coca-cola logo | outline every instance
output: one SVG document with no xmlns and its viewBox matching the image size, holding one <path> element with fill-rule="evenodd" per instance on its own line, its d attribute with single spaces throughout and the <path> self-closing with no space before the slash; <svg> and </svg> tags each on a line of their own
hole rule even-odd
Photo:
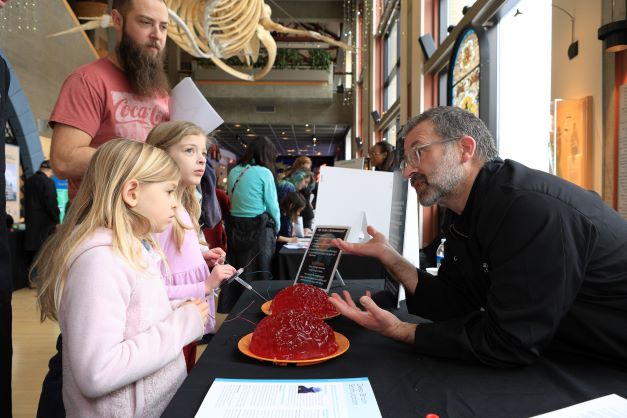
<svg viewBox="0 0 627 418">
<path fill-rule="evenodd" d="M 134 96 L 130 94 L 121 92 L 112 92 L 114 111 L 114 117 L 116 124 L 139 123 L 154 126 L 164 121 L 166 116 L 165 107 L 161 100 L 149 99 L 144 100 L 138 99 Z"/>
</svg>

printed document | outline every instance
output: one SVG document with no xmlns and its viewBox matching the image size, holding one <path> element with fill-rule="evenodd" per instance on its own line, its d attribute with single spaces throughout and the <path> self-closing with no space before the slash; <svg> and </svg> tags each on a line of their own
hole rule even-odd
<svg viewBox="0 0 627 418">
<path fill-rule="evenodd" d="M 368 377 L 361 378 L 296 380 L 257 380 L 216 378 L 204 399 L 196 417 L 226 418 L 236 417 L 267 418 L 382 418 Z"/>
</svg>

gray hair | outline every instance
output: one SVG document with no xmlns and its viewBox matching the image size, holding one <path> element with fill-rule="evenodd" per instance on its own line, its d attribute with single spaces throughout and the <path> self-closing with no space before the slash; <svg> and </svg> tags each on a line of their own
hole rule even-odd
<svg viewBox="0 0 627 418">
<path fill-rule="evenodd" d="M 480 159 L 484 162 L 495 160 L 498 156 L 495 141 L 483 121 L 467 111 L 457 107 L 443 106 L 432 108 L 409 120 L 404 126 L 401 132 L 401 137 L 404 138 L 419 124 L 427 120 L 431 121 L 437 134 L 442 138 L 455 138 L 467 135 L 475 139 L 477 146 L 476 153 Z"/>
</svg>

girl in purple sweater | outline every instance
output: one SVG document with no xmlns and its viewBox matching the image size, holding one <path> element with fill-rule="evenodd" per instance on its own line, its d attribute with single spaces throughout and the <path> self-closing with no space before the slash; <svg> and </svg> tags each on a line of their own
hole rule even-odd
<svg viewBox="0 0 627 418">
<path fill-rule="evenodd" d="M 167 152 L 177 164 L 181 172 L 181 179 L 177 193 L 181 203 L 176 211 L 177 220 L 163 232 L 155 236 L 167 259 L 168 270 L 163 268 L 169 299 L 205 298 L 209 306 L 210 313 L 205 332 L 210 333 L 214 331 L 215 323 L 215 304 L 213 291 L 225 280 L 234 274 L 235 270 L 232 266 L 220 264 L 220 260 L 224 260 L 225 254 L 221 248 L 201 250 L 202 244 L 199 238 L 200 228 L 198 221 L 200 214 L 200 204 L 195 194 L 205 169 L 207 150 L 207 139 L 202 129 L 192 123 L 184 121 L 171 121 L 156 126 L 149 134 L 146 142 Z M 196 341 L 184 348 L 188 372 L 195 362 L 196 352 Z M 213 267 L 210 273 L 208 264 Z"/>
<path fill-rule="evenodd" d="M 208 306 L 202 298 L 174 304 L 169 301 L 158 264 L 163 255 L 150 234 L 164 230 L 174 221 L 178 200 L 175 196 L 181 173 L 174 161 L 162 150 L 132 140 L 120 139 L 110 141 L 100 147 L 94 155 L 64 222 L 45 244 L 35 262 L 31 274 L 38 286 L 38 303 L 43 321 L 47 318 L 59 321 L 63 339 L 62 359 L 63 369 L 63 400 L 68 417 L 134 416 L 159 417 L 187 374 L 181 348 L 200 336 L 208 319 Z"/>
</svg>

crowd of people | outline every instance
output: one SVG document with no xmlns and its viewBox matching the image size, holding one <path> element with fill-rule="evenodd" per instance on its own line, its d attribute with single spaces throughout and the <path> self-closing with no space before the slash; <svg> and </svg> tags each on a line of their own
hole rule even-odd
<svg viewBox="0 0 627 418">
<path fill-rule="evenodd" d="M 31 231 L 41 231 L 32 240 L 30 280 L 37 288 L 41 319 L 58 320 L 61 330 L 40 397 L 38 416 L 105 416 L 122 411 L 122 415 L 158 416 L 195 362 L 197 342 L 202 337 L 206 341 L 215 330 L 215 311 L 229 312 L 242 288 L 227 285 L 220 293 L 218 310 L 215 305 L 216 288 L 235 273 L 235 266 L 248 266 L 242 277 L 248 280 L 270 278 L 276 245 L 293 239 L 297 217 L 306 209 L 303 234 L 309 232 L 313 216 L 310 200 L 313 176 L 309 157 L 297 158 L 285 179 L 278 181 L 275 171 L 276 149 L 267 137 L 251 141 L 246 153 L 229 174 L 226 193 L 218 188 L 208 153 L 216 153 L 215 142 L 193 122 L 169 121 L 169 88 L 163 67 L 168 11 L 162 0 L 115 0 L 111 18 L 117 33 L 115 53 L 79 68 L 66 79 L 50 118 L 52 130 L 51 157 L 27 183 L 27 192 L 34 197 L 26 209 Z M 62 224 L 54 200 L 53 174 L 69 180 L 70 204 Z M 35 209 L 45 205 L 45 223 L 39 229 Z M 296 195 L 299 208 L 295 210 L 290 202 Z M 145 390 L 131 396 L 139 383 Z"/>
<path fill-rule="evenodd" d="M 169 87 L 162 67 L 169 13 L 163 0 L 113 0 L 112 21 L 117 35 L 115 53 L 79 68 L 66 79 L 49 121 L 53 130 L 50 162 L 44 162 L 29 187 L 48 200 L 50 173 L 70 180 L 71 203 L 62 224 L 51 207 L 45 235 L 34 237 L 31 274 L 42 319 L 58 320 L 62 331 L 43 386 L 38 412 L 39 417 L 159 416 L 195 362 L 197 341 L 215 331 L 216 312 L 229 312 L 244 288 L 235 283 L 221 289 L 215 306 L 216 289 L 242 266 L 245 281 L 269 279 L 277 247 L 311 233 L 314 219 L 313 196 L 316 186 L 311 159 L 302 155 L 279 177 L 276 170 L 277 150 L 270 139 L 262 137 L 249 142 L 245 154 L 229 172 L 226 191 L 218 189 L 208 153 L 216 152 L 205 132 L 191 122 L 169 120 Z M 626 364 L 627 336 L 621 323 L 627 312 L 627 223 L 595 195 L 556 177 L 499 158 L 493 138 L 481 120 L 460 109 L 442 107 L 429 110 L 405 124 L 402 169 L 424 206 L 439 205 L 446 208 L 443 229 L 448 257 L 435 278 L 402 258 L 379 232 L 369 227 L 370 241 L 361 244 L 333 241 L 343 251 L 378 258 L 395 279 L 407 289 L 409 310 L 435 322 L 421 325 L 403 322 L 379 307 L 368 295 L 360 297 L 361 310 L 347 293 L 329 298 L 340 312 L 363 326 L 397 340 L 413 344 L 418 354 L 464 359 L 498 367 L 530 364 L 549 349 L 559 349 Z M 368 150 L 373 168 L 392 172 L 396 164 L 393 145 L 381 141 Z M 6 415 L 6 353 L 2 347 L 2 417 Z M 3 317 L 10 314 L 10 292 L 1 287 Z"/>
</svg>

